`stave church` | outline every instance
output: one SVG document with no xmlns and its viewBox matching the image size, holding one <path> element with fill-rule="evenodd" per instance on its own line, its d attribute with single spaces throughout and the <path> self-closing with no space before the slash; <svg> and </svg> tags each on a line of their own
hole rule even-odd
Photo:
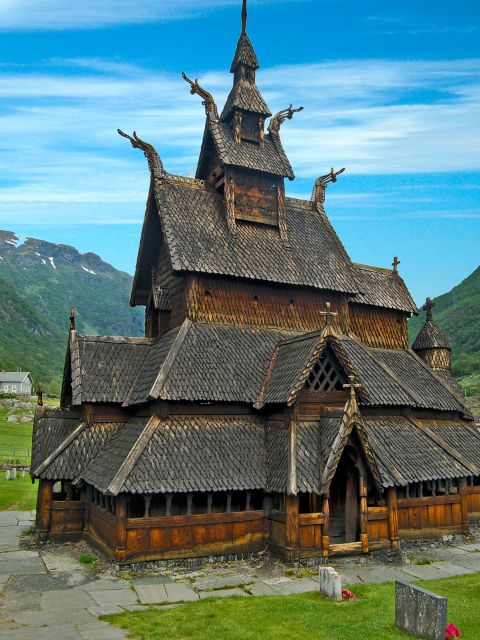
<svg viewBox="0 0 480 640">
<path fill-rule="evenodd" d="M 137 136 L 120 132 L 147 160 L 150 182 L 130 304 L 146 308 L 144 338 L 79 335 L 72 310 L 60 409 L 38 405 L 34 425 L 31 476 L 38 481 L 37 529 L 39 541 L 84 539 L 119 563 L 213 557 L 240 557 L 266 549 L 288 561 L 400 548 L 402 539 L 468 532 L 471 520 L 480 519 L 480 437 L 450 371 L 451 345 L 434 321 L 432 302 L 425 303 L 425 324 L 410 348 L 406 321 L 418 311 L 401 276 L 397 257 L 390 269 L 353 263 L 324 211 L 326 190 L 341 172 L 325 173 L 313 183 L 311 200 L 289 198 L 285 186 L 296 177 L 281 142 L 281 131 L 301 109 L 290 106 L 273 116 L 255 81 L 260 62 L 247 33 L 247 6 L 243 1 L 241 30 L 230 70 L 234 83 L 221 112 L 210 93 L 184 73 L 185 86 L 205 110 L 205 128 L 195 178 L 170 174 L 154 147 Z"/>
</svg>

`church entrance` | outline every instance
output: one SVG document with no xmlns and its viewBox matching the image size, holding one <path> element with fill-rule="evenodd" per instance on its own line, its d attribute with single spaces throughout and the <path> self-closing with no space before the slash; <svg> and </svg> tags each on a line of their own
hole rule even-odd
<svg viewBox="0 0 480 640">
<path fill-rule="evenodd" d="M 359 542 L 361 533 L 360 508 L 360 478 L 361 466 L 358 459 L 358 453 L 354 447 L 347 445 L 342 455 L 330 487 L 330 514 L 329 527 L 330 545 L 338 545 Z"/>
</svg>

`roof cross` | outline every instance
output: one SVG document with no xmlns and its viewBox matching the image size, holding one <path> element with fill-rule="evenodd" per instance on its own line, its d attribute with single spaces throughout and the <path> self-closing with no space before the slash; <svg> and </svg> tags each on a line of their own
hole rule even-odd
<svg viewBox="0 0 480 640">
<path fill-rule="evenodd" d="M 244 34 L 246 33 L 247 19 L 247 0 L 243 0 L 242 11 L 242 33 Z"/>
<path fill-rule="evenodd" d="M 426 301 L 421 310 L 426 312 L 426 319 L 427 321 L 431 321 L 433 320 L 433 316 L 432 311 L 435 304 L 428 296 L 426 300 Z"/>
<path fill-rule="evenodd" d="M 330 302 L 326 302 L 326 310 L 319 313 L 321 315 L 326 317 L 326 326 L 331 326 L 332 320 L 334 318 L 339 315 L 338 314 L 337 312 L 332 312 L 331 309 L 331 304 Z"/>
<path fill-rule="evenodd" d="M 398 265 L 402 264 L 401 263 L 401 262 L 397 256 L 395 256 L 392 264 L 394 272 L 398 272 Z"/>
<path fill-rule="evenodd" d="M 355 383 L 355 377 L 351 375 L 348 376 L 349 383 L 345 384 L 343 384 L 343 388 L 348 389 L 350 389 L 350 397 L 352 400 L 356 400 L 356 390 L 362 388 L 362 385 L 358 383 Z"/>
</svg>

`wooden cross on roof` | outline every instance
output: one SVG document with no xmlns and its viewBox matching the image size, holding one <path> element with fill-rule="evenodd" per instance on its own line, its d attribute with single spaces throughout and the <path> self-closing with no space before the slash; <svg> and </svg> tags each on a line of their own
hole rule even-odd
<svg viewBox="0 0 480 640">
<path fill-rule="evenodd" d="M 326 326 L 331 326 L 332 320 L 334 318 L 339 315 L 337 314 L 339 313 L 331 311 L 331 304 L 330 302 L 326 302 L 326 310 L 319 313 L 321 314 L 321 315 L 326 317 Z"/>
<path fill-rule="evenodd" d="M 352 400 L 356 400 L 356 390 L 362 388 L 362 385 L 358 383 L 355 383 L 355 377 L 351 375 L 348 376 L 349 383 L 345 384 L 343 384 L 343 388 L 348 389 L 350 389 L 350 399 Z"/>
<path fill-rule="evenodd" d="M 402 264 L 401 263 L 401 262 L 397 256 L 395 256 L 392 264 L 394 272 L 398 272 L 398 265 Z"/>
<path fill-rule="evenodd" d="M 428 296 L 426 300 L 426 301 L 422 308 L 422 311 L 426 311 L 426 319 L 427 321 L 431 321 L 433 320 L 433 316 L 432 311 L 435 304 Z"/>
</svg>

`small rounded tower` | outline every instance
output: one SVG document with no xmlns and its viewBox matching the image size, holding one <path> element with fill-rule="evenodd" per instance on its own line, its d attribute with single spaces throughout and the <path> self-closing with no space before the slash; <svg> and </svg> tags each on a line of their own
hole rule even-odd
<svg viewBox="0 0 480 640">
<path fill-rule="evenodd" d="M 424 325 L 413 343 L 412 348 L 417 354 L 421 358 L 433 369 L 450 370 L 451 366 L 451 347 L 448 339 L 433 320 L 432 310 L 435 305 L 428 297 L 425 304 L 421 309 L 426 312 L 426 319 Z"/>
</svg>

